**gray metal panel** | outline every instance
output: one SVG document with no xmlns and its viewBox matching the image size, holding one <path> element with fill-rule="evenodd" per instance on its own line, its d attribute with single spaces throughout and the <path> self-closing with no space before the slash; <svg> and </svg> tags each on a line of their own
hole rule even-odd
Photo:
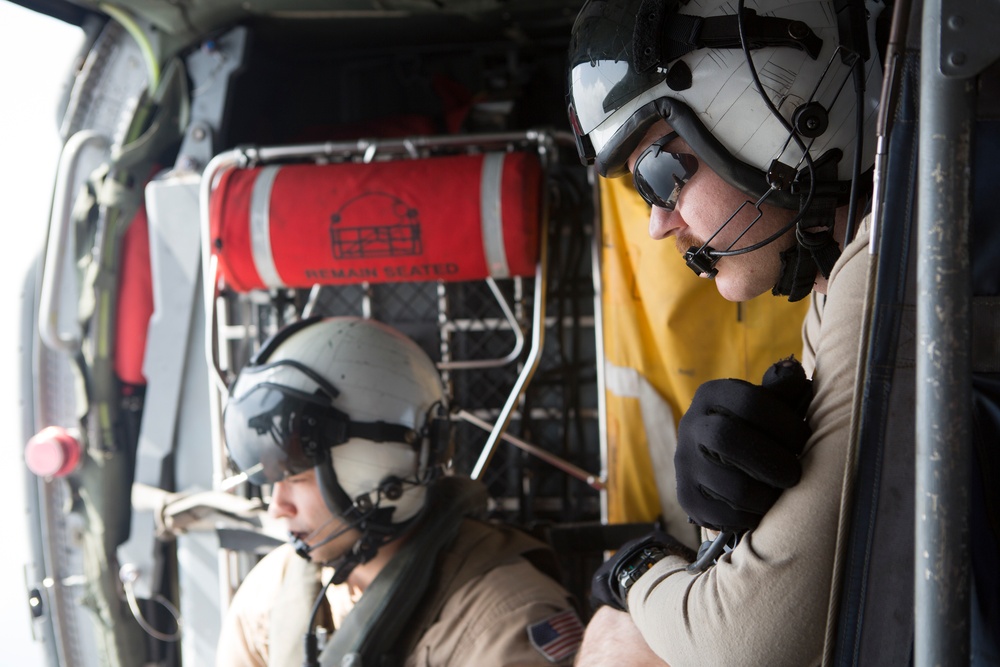
<svg viewBox="0 0 1000 667">
<path fill-rule="evenodd" d="M 147 382 L 145 404 L 151 408 L 144 410 L 136 456 L 134 482 L 160 488 L 169 475 L 164 465 L 174 449 L 178 407 L 182 387 L 184 367 L 177 362 L 187 357 L 192 316 L 195 309 L 200 268 L 200 240 L 198 222 L 198 175 L 191 175 L 178 179 L 151 182 L 146 191 L 146 203 L 149 222 L 150 260 L 155 309 L 149 323 L 143 372 Z M 155 538 L 153 512 L 136 510 L 133 514 L 129 539 L 119 547 L 119 562 L 136 566 L 138 575 L 134 588 L 137 598 L 148 600 L 153 594 Z"/>
<path fill-rule="evenodd" d="M 201 306 L 200 228 L 198 215 L 200 176 L 190 172 L 151 182 L 146 191 L 150 230 L 150 252 L 156 310 L 150 321 L 143 373 L 148 383 L 136 465 L 135 482 L 162 487 L 167 455 L 173 455 L 173 474 L 177 492 L 198 491 L 212 488 L 212 472 L 207 370 L 200 341 L 204 338 L 204 312 Z M 211 664 L 221 624 L 218 565 L 218 538 L 213 534 L 180 535 L 176 541 L 181 615 L 183 620 L 182 657 L 185 664 Z M 137 597 L 150 597 L 154 567 L 154 526 L 151 511 L 134 511 L 130 540 L 119 548 L 120 560 L 139 566 L 140 578 L 136 583 Z"/>
<path fill-rule="evenodd" d="M 971 371 L 971 279 L 969 249 L 971 210 L 971 140 L 975 115 L 976 88 L 974 79 L 945 77 L 940 68 L 942 47 L 940 27 L 944 16 L 952 17 L 953 2 L 927 0 L 923 7 L 919 147 L 917 309 L 918 347 L 916 371 L 916 511 L 914 591 L 914 664 L 918 667 L 968 665 L 970 653 L 970 549 L 969 545 L 970 461 L 972 450 Z"/>
<path fill-rule="evenodd" d="M 215 532 L 201 533 L 192 532 L 177 537 L 178 583 L 180 594 L 180 610 L 185 624 L 181 647 L 182 665 L 214 665 L 215 650 L 221 628 L 222 610 L 219 560 L 220 556 L 219 538 Z M 210 445 L 209 384 L 203 349 L 205 314 L 203 308 L 196 306 L 191 324 L 178 412 L 174 470 L 177 487 L 180 491 L 208 490 L 212 488 L 212 449 Z M 196 293 L 201 294 L 200 272 Z"/>
</svg>

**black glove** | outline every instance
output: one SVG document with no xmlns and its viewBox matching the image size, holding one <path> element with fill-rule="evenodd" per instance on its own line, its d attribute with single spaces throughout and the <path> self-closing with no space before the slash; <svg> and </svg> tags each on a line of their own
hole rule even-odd
<svg viewBox="0 0 1000 667">
<path fill-rule="evenodd" d="M 801 477 L 801 465 L 798 458 L 811 432 L 804 418 L 812 396 L 811 385 L 799 363 L 792 357 L 772 365 L 765 374 L 762 387 L 734 378 L 706 382 L 698 388 L 691 406 L 679 423 L 675 466 L 679 502 L 693 523 L 713 529 L 738 533 L 754 528 L 784 490 L 795 485 Z"/>
<path fill-rule="evenodd" d="M 662 530 L 655 530 L 648 535 L 631 540 L 618 549 L 615 554 L 601 565 L 594 574 L 591 589 L 591 605 L 595 610 L 602 605 L 607 605 L 622 611 L 627 611 L 627 593 L 632 584 L 654 564 L 667 555 L 680 555 L 691 561 L 696 556 L 693 551 Z"/>
</svg>

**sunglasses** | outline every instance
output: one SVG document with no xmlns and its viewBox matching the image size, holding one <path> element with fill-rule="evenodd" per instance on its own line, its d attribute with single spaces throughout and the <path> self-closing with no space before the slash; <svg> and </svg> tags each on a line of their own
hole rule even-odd
<svg viewBox="0 0 1000 667">
<path fill-rule="evenodd" d="M 694 155 L 686 153 L 676 153 L 667 151 L 666 146 L 679 136 L 676 132 L 671 132 L 646 148 L 640 155 L 633 166 L 633 180 L 637 191 L 648 204 L 671 211 L 675 208 L 681 190 L 698 169 L 698 160 Z"/>
</svg>

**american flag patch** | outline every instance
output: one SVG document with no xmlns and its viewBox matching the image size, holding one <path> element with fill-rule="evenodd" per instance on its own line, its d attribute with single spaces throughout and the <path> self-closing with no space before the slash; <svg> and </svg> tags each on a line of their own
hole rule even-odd
<svg viewBox="0 0 1000 667">
<path fill-rule="evenodd" d="M 584 628 L 575 610 L 566 610 L 528 627 L 528 633 L 531 644 L 550 662 L 559 662 L 574 655 L 577 651 L 582 639 Z"/>
</svg>

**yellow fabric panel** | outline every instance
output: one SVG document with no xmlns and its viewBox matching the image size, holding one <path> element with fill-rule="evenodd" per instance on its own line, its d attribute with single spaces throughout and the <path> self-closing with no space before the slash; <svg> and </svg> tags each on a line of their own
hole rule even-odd
<svg viewBox="0 0 1000 667">
<path fill-rule="evenodd" d="M 652 520 L 660 514 L 660 503 L 656 483 L 651 473 L 652 465 L 647 446 L 639 399 L 632 397 L 622 397 L 607 391 L 607 432 L 609 465 L 607 483 L 609 502 L 609 519 L 611 523 Z"/>
<path fill-rule="evenodd" d="M 722 299 L 711 280 L 699 278 L 687 267 L 672 240 L 654 241 L 648 235 L 649 207 L 634 190 L 629 177 L 600 180 L 603 243 L 602 266 L 605 353 L 607 366 L 636 369 L 673 409 L 674 424 L 678 423 L 699 385 L 710 379 L 733 377 L 759 382 L 766 369 L 776 360 L 794 354 L 801 359 L 801 323 L 808 307 L 808 299 L 794 304 L 767 294 L 748 302 L 734 303 Z M 610 522 L 650 521 L 662 511 L 652 474 L 638 398 L 616 400 L 609 382 L 607 401 L 609 442 L 613 442 L 608 462 L 608 501 Z"/>
</svg>

